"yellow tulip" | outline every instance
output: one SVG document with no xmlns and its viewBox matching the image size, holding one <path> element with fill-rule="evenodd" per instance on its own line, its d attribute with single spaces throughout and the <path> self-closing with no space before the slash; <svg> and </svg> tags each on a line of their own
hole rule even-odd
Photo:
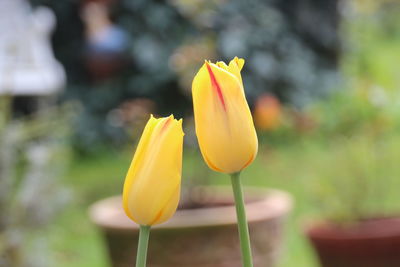
<svg viewBox="0 0 400 267">
<path fill-rule="evenodd" d="M 175 212 L 179 201 L 180 193 L 183 141 L 182 119 L 177 122 L 172 115 L 169 117 L 157 119 L 151 116 L 144 130 L 127 174 L 123 190 L 123 205 L 125 212 L 130 219 L 141 225 L 151 226 L 162 223 L 169 219 Z"/>
<path fill-rule="evenodd" d="M 216 64 L 206 61 L 193 80 L 192 88 L 196 133 L 201 152 L 205 161 L 210 168 L 216 171 L 226 173 L 235 173 L 240 171 L 249 165 L 254 159 L 257 153 L 258 147 L 258 141 L 250 110 L 246 100 L 241 76 L 240 72 L 244 64 L 244 60 L 236 57 L 227 65 L 223 62 L 217 62 Z"/>
</svg>

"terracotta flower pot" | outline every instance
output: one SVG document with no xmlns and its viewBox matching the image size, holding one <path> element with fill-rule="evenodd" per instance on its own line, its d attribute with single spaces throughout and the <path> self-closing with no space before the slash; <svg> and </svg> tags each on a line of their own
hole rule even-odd
<svg viewBox="0 0 400 267">
<path fill-rule="evenodd" d="M 387 218 L 364 220 L 351 226 L 345 228 L 336 226 L 331 224 L 320 224 L 310 227 L 306 232 L 318 255 L 322 266 L 325 267 L 400 267 L 400 217 L 395 218 Z"/>
<path fill-rule="evenodd" d="M 236 222 L 236 215 L 230 188 L 213 188 L 200 188 L 191 195 L 199 207 L 190 209 L 179 209 L 171 220 L 164 224 L 154 227 L 151 232 L 148 255 L 148 267 L 241 267 L 241 261 Z M 278 190 L 248 189 L 246 193 L 247 201 L 246 208 L 248 217 L 254 262 L 257 267 L 270 267 L 274 266 L 280 254 L 281 250 L 284 221 L 291 208 L 291 199 L 287 193 Z M 112 264 L 115 267 L 133 267 L 135 262 L 138 236 L 138 226 L 128 219 L 122 210 L 120 197 L 112 197 L 95 203 L 90 209 L 90 216 L 94 223 L 100 227 L 106 239 Z"/>
</svg>

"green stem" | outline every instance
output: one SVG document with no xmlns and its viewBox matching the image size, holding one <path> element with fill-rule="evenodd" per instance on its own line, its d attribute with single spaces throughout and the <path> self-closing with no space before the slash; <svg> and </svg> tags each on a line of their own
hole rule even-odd
<svg viewBox="0 0 400 267">
<path fill-rule="evenodd" d="M 136 267 L 145 267 L 146 265 L 147 254 L 148 244 L 150 232 L 150 226 L 148 226 L 140 225 L 139 238 L 137 252 L 136 263 Z"/>
<path fill-rule="evenodd" d="M 249 233 L 246 216 L 244 201 L 241 182 L 240 177 L 240 172 L 231 174 L 231 180 L 235 201 L 237 217 L 238 225 L 239 236 L 241 249 L 242 259 L 242 263 L 243 267 L 253 267 L 251 250 Z"/>
</svg>

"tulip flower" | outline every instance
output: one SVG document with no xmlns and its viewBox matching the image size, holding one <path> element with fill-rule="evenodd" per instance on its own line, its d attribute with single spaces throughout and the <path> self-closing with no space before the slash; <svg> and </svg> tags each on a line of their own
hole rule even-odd
<svg viewBox="0 0 400 267">
<path fill-rule="evenodd" d="M 169 117 L 157 119 L 151 116 L 143 132 L 127 174 L 123 190 L 123 205 L 126 215 L 135 222 L 140 225 L 139 241 L 137 259 L 137 267 L 145 266 L 148 239 L 151 226 L 162 223 L 169 219 L 175 212 L 178 204 L 180 193 L 182 161 L 183 139 L 182 120 L 176 121 L 172 115 Z"/>
<path fill-rule="evenodd" d="M 193 80 L 192 89 L 196 133 L 201 152 L 205 161 L 210 168 L 216 171 L 226 173 L 236 173 L 247 167 L 254 159 L 257 153 L 258 147 L 258 141 L 251 113 L 246 100 L 240 72 L 244 64 L 244 60 L 236 57 L 227 65 L 222 62 L 213 63 L 206 61 Z"/>
<path fill-rule="evenodd" d="M 244 64 L 244 60 L 236 57 L 227 65 L 223 62 L 218 62 L 214 64 L 208 61 L 205 62 L 193 80 L 192 89 L 196 134 L 201 152 L 205 161 L 210 168 L 216 171 L 230 174 L 235 201 L 243 266 L 248 267 L 252 267 L 252 262 L 249 233 L 246 216 L 241 182 L 239 173 L 245 168 L 254 161 L 258 148 L 258 141 L 250 110 L 246 100 L 242 79 L 240 72 Z"/>
</svg>

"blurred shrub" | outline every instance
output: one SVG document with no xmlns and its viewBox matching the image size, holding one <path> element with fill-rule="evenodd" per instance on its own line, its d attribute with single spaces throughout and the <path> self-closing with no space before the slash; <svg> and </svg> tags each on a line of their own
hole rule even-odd
<svg viewBox="0 0 400 267">
<path fill-rule="evenodd" d="M 343 62 L 344 71 L 350 75 L 355 85 L 363 87 L 367 85 L 377 86 L 389 91 L 397 91 L 400 85 L 400 76 L 396 73 L 397 64 L 400 60 L 400 29 L 398 26 L 400 23 L 400 5 L 398 0 L 382 0 L 378 1 L 364 0 L 357 1 L 350 1 L 346 11 L 343 24 L 343 32 L 346 36 L 345 40 L 346 58 Z"/>
<path fill-rule="evenodd" d="M 201 36 L 214 40 L 216 53 L 209 53 L 215 59 L 228 61 L 235 56 L 246 58 L 246 63 L 243 73 L 247 95 L 252 102 L 257 96 L 267 92 L 273 93 L 285 101 L 302 107 L 318 97 L 326 95 L 335 85 L 338 77 L 336 69 L 340 52 L 338 32 L 339 16 L 337 5 L 338 1 L 306 1 L 300 0 L 280 1 L 207 1 L 185 0 L 171 0 L 183 15 L 195 25 Z M 195 57 L 186 60 L 200 61 Z M 196 34 L 193 44 L 199 39 Z M 186 88 L 190 88 L 190 83 L 186 83 Z"/>
<path fill-rule="evenodd" d="M 65 107 L 47 109 L 23 118 L 12 119 L 10 104 L 11 99 L 2 97 L 0 111 L 1 118 L 0 131 L 0 266 L 15 266 L 38 267 L 54 266 L 51 260 L 51 254 L 47 245 L 47 239 L 44 234 L 46 229 L 69 198 L 68 190 L 63 187 L 60 180 L 68 161 L 69 148 L 66 137 L 70 134 L 67 122 L 70 108 Z"/>
<path fill-rule="evenodd" d="M 307 181 L 311 188 L 310 195 L 318 209 L 324 219 L 328 219 L 341 224 L 351 223 L 357 220 L 385 216 L 392 216 L 397 213 L 400 207 L 398 201 L 395 200 L 398 195 L 398 162 L 400 158 L 400 143 L 398 138 L 392 135 L 372 136 L 366 135 L 355 136 L 338 139 L 325 147 L 325 153 L 315 160 L 312 170 L 314 180 Z"/>
<path fill-rule="evenodd" d="M 350 138 L 354 136 L 367 134 L 373 136 L 378 137 L 382 135 L 394 133 L 400 129 L 400 93 L 397 91 L 390 91 L 380 87 L 371 85 L 358 88 L 349 88 L 332 94 L 329 98 L 314 102 L 303 109 L 298 109 L 288 106 L 281 106 L 279 109 L 279 123 L 274 125 L 272 129 L 265 128 L 258 126 L 258 131 L 261 143 L 268 143 L 268 145 L 277 146 L 299 141 L 303 139 L 312 139 L 316 141 L 329 142 L 338 138 Z M 274 123 L 277 115 L 276 106 L 270 107 L 264 103 L 262 109 L 258 107 L 254 111 L 254 117 L 257 126 L 257 120 L 263 119 L 265 123 L 271 123 L 271 115 Z M 257 102 L 262 103 L 263 96 Z M 262 116 L 257 113 L 263 113 Z"/>
<path fill-rule="evenodd" d="M 338 76 L 336 70 L 339 53 L 338 23 L 339 17 L 336 0 L 313 1 L 295 0 L 281 2 L 269 0 L 263 1 L 254 0 L 248 3 L 244 1 L 154 0 L 129 0 L 113 1 L 97 0 L 97 2 L 112 3 L 110 14 L 113 22 L 126 33 L 128 44 L 120 60 L 124 61 L 125 67 L 112 76 L 101 79 L 94 79 L 88 72 L 96 69 L 105 70 L 97 64 L 88 62 L 87 49 L 80 12 L 84 4 L 91 1 L 75 1 L 30 0 L 35 4 L 50 6 L 56 13 L 58 24 L 53 40 L 56 56 L 64 65 L 68 74 L 68 87 L 64 98 L 80 99 L 82 106 L 81 114 L 74 128 L 76 133 L 76 144 L 85 150 L 89 150 L 104 142 L 123 143 L 127 136 L 123 126 L 117 126 L 108 120 L 110 111 L 117 109 L 122 102 L 138 97 L 151 99 L 156 105 L 155 112 L 164 115 L 172 113 L 179 117 L 191 111 L 190 87 L 193 76 L 205 58 L 223 60 L 228 60 L 235 56 L 245 57 L 247 61 L 243 75 L 250 104 L 259 95 L 269 91 L 284 101 L 293 103 L 297 106 L 304 106 L 314 99 L 327 93 Z"/>
<path fill-rule="evenodd" d="M 93 80 L 87 60 L 87 45 L 84 34 L 84 27 L 81 17 L 82 8 L 86 1 L 73 0 L 69 1 L 31 0 L 34 5 L 46 5 L 53 9 L 57 18 L 57 27 L 53 39 L 54 48 L 56 56 L 64 65 L 67 71 L 68 83 L 63 99 L 75 99 L 81 102 L 80 114 L 75 122 L 75 145 L 85 151 L 89 151 L 102 144 L 110 142 L 117 144 L 125 141 L 127 137 L 126 130 L 121 126 L 117 126 L 108 118 L 113 118 L 112 110 L 119 109 L 123 102 L 136 98 L 149 98 L 155 103 L 157 108 L 156 113 L 164 115 L 174 112 L 179 118 L 190 105 L 189 99 L 182 95 L 179 89 L 176 73 L 169 68 L 169 59 L 171 55 L 186 35 L 193 31 L 191 25 L 178 13 L 176 9 L 164 1 L 146 0 L 133 1 L 129 0 L 115 1 L 109 10 L 112 21 L 123 29 L 128 37 L 128 45 L 123 57 L 125 67 L 113 76 Z"/>
</svg>

